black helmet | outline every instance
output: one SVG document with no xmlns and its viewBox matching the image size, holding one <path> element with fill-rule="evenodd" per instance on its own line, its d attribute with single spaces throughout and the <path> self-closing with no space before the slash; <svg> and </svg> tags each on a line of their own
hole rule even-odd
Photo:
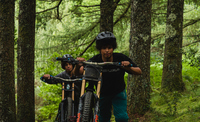
<svg viewBox="0 0 200 122">
<path fill-rule="evenodd" d="M 63 58 L 73 58 L 70 54 L 67 54 L 63 55 L 62 59 Z"/>
<path fill-rule="evenodd" d="M 108 31 L 104 31 L 104 32 L 99 33 L 96 38 L 97 41 L 105 39 L 111 39 L 116 40 L 116 39 L 113 33 Z"/>
<path fill-rule="evenodd" d="M 71 56 L 73 55 L 67 54 L 66 54 L 62 56 L 62 58 L 66 58 L 66 60 L 62 60 L 61 62 L 61 66 L 64 70 L 65 68 L 66 61 L 67 62 L 71 63 L 69 62 L 75 59 Z M 73 65 L 72 63 L 73 67 L 75 66 Z"/>
<path fill-rule="evenodd" d="M 104 32 L 99 33 L 96 38 L 96 48 L 99 50 L 101 50 L 102 46 L 104 46 L 111 45 L 113 48 L 114 49 L 117 47 L 116 38 L 112 32 L 106 31 L 102 31 Z"/>
</svg>

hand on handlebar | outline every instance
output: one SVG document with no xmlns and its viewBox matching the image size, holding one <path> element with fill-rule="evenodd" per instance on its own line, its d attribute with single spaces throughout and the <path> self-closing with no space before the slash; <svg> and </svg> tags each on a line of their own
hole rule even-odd
<svg viewBox="0 0 200 122">
<path fill-rule="evenodd" d="M 80 62 L 86 61 L 84 58 L 78 57 L 77 56 L 77 60 Z"/>
<path fill-rule="evenodd" d="M 50 79 L 51 77 L 52 76 L 48 74 L 44 74 L 42 77 L 44 78 L 42 79 Z"/>
<path fill-rule="evenodd" d="M 126 66 L 124 67 L 126 67 L 131 65 L 132 64 L 128 61 L 122 61 L 121 64 L 122 67 Z"/>
<path fill-rule="evenodd" d="M 82 66 L 83 64 L 84 63 L 80 63 L 86 61 L 84 58 L 78 57 L 77 56 L 77 60 L 80 62 L 76 65 Z"/>
</svg>

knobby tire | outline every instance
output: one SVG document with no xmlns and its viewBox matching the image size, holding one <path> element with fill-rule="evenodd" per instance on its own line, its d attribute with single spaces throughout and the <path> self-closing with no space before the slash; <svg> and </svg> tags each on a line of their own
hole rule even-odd
<svg viewBox="0 0 200 122">
<path fill-rule="evenodd" d="M 82 122 L 92 122 L 93 118 L 93 109 L 92 111 L 94 99 L 93 96 L 93 92 L 89 91 L 87 91 L 84 99 L 83 112 L 82 118 Z"/>
</svg>

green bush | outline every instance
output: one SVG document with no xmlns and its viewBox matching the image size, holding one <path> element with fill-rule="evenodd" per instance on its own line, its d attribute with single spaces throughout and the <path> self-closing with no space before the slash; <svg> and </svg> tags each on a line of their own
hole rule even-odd
<svg viewBox="0 0 200 122">
<path fill-rule="evenodd" d="M 199 82 L 200 80 L 200 73 L 198 67 L 191 66 L 187 63 L 183 63 L 182 66 L 182 70 L 183 82 L 188 82 L 192 83 Z M 159 88 L 161 86 L 162 76 L 162 67 L 163 67 L 162 63 L 158 63 L 156 64 L 152 64 L 150 67 L 150 79 L 152 87 L 157 88 Z"/>
<path fill-rule="evenodd" d="M 51 84 L 42 83 L 42 85 L 40 87 L 40 93 L 37 95 L 42 98 L 43 98 L 42 104 L 43 104 L 38 110 L 37 120 L 42 120 L 55 119 L 56 116 L 58 111 L 59 104 L 61 101 L 62 88 L 61 84 L 55 85 L 56 84 L 50 85 Z"/>
<path fill-rule="evenodd" d="M 162 79 L 162 67 L 163 67 L 162 63 L 158 63 L 156 64 L 152 64 L 150 67 L 150 76 L 151 86 L 155 88 L 160 88 Z"/>
<path fill-rule="evenodd" d="M 191 66 L 187 63 L 183 63 L 183 67 L 182 65 L 183 68 L 182 69 L 183 81 L 188 82 L 199 82 L 200 81 L 200 77 L 198 76 L 200 76 L 200 72 L 198 68 L 198 67 Z"/>
</svg>

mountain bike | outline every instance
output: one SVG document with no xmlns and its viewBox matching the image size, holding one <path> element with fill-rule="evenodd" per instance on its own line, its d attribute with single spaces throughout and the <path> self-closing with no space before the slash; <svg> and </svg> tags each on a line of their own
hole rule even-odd
<svg viewBox="0 0 200 122">
<path fill-rule="evenodd" d="M 82 81 L 82 79 L 81 78 L 71 79 L 64 79 L 59 77 L 55 77 L 51 76 L 51 79 L 55 81 L 59 81 L 59 83 L 62 83 L 62 100 L 59 106 L 59 108 L 58 113 L 56 117 L 55 122 L 76 122 L 76 117 L 77 119 L 76 115 L 77 113 L 75 109 L 76 107 L 74 105 L 74 99 L 75 101 L 74 96 L 75 96 L 74 91 L 75 91 L 74 88 L 75 85 L 73 84 L 78 81 Z M 41 76 L 41 80 L 45 81 L 42 78 Z"/>
<path fill-rule="evenodd" d="M 62 100 L 59 106 L 60 114 L 57 115 L 56 120 L 59 122 L 76 122 L 76 117 L 77 119 L 76 115 L 77 113 L 75 109 L 76 107 L 74 105 L 74 100 L 75 102 L 74 95 L 75 97 L 74 90 L 75 92 L 74 87 L 74 83 L 78 81 L 79 81 L 83 80 L 79 78 L 73 79 L 65 79 L 58 77 L 52 77 L 52 79 L 56 80 L 60 80 L 62 83 Z"/>
<path fill-rule="evenodd" d="M 97 122 L 98 120 L 99 102 L 100 96 L 100 92 L 102 77 L 102 70 L 104 65 L 110 65 L 121 66 L 121 63 L 119 62 L 104 62 L 100 63 L 96 62 L 82 62 L 84 65 L 84 72 L 82 76 L 82 80 L 81 91 L 80 95 L 78 112 L 77 117 L 77 122 Z M 69 60 L 68 59 L 69 63 L 75 64 L 80 63 L 76 60 Z M 57 60 L 62 60 L 62 58 L 57 58 Z M 93 88 L 96 87 L 95 89 Z M 132 66 L 131 64 L 130 66 Z"/>
<path fill-rule="evenodd" d="M 62 84 L 62 100 L 60 104 L 59 105 L 58 113 L 56 117 L 55 122 L 76 122 L 78 107 L 78 106 L 79 105 L 75 106 L 75 82 L 79 81 L 80 83 L 82 80 L 82 79 L 77 77 L 73 79 L 64 79 L 59 77 L 55 77 L 51 76 L 51 80 L 53 80 L 54 81 Z M 66 61 L 67 60 L 66 58 L 62 58 L 61 62 L 62 61 Z M 41 80 L 44 81 L 43 77 L 41 77 Z M 77 102 L 78 104 L 78 99 Z"/>
</svg>

